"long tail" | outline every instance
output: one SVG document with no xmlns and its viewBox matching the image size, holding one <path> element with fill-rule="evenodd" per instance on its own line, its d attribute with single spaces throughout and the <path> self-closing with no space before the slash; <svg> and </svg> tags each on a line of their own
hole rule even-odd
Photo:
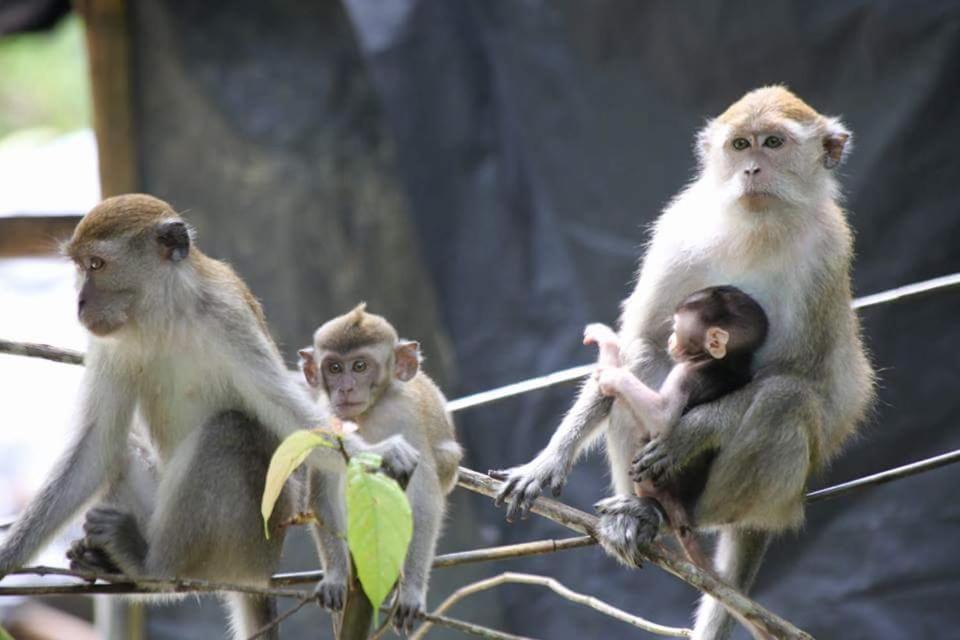
<svg viewBox="0 0 960 640">
<path fill-rule="evenodd" d="M 232 593 L 222 596 L 228 608 L 233 637 L 239 640 L 248 638 L 271 622 L 276 618 L 276 603 L 274 598 L 257 596 L 248 594 Z M 268 633 L 261 637 L 267 640 L 279 640 L 279 634 L 278 627 L 273 627 Z"/>
<path fill-rule="evenodd" d="M 727 528 L 720 533 L 715 554 L 714 567 L 719 576 L 744 592 L 748 592 L 755 579 L 769 543 L 770 533 L 741 529 Z M 704 596 L 697 611 L 692 640 L 724 640 L 730 636 L 734 620 L 723 606 L 712 597 Z"/>
</svg>

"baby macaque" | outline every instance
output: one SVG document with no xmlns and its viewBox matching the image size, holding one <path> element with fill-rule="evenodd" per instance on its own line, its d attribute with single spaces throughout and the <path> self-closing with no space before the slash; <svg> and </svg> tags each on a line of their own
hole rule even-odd
<svg viewBox="0 0 960 640">
<path fill-rule="evenodd" d="M 409 632 L 424 609 L 429 574 L 445 508 L 445 496 L 455 487 L 462 450 L 456 441 L 452 419 L 445 408 L 446 400 L 432 380 L 420 370 L 420 352 L 418 342 L 400 340 L 395 329 L 384 317 L 365 312 L 365 304 L 324 324 L 315 332 L 313 346 L 300 351 L 302 370 L 308 385 L 324 392 L 336 417 L 356 423 L 363 437 L 374 443 L 400 434 L 420 452 L 420 461 L 406 488 L 413 515 L 413 536 L 406 556 L 397 596 L 398 602 L 393 622 L 398 631 Z"/>
<path fill-rule="evenodd" d="M 751 366 L 753 355 L 766 339 L 768 321 L 765 312 L 753 298 L 733 286 L 716 286 L 699 290 L 686 298 L 675 308 L 673 332 L 668 340 L 668 351 L 675 364 L 657 392 L 638 379 L 621 361 L 619 339 L 611 328 L 602 324 L 589 324 L 584 331 L 584 344 L 597 344 L 599 349 L 598 366 L 594 375 L 603 394 L 620 399 L 636 418 L 647 439 L 663 435 L 692 407 L 712 401 L 747 384 L 752 378 Z M 679 498 L 669 487 L 660 487 L 650 479 L 633 483 L 636 496 L 657 500 L 687 556 L 702 568 L 709 569 L 710 565 L 692 533 L 689 515 Z"/>
</svg>

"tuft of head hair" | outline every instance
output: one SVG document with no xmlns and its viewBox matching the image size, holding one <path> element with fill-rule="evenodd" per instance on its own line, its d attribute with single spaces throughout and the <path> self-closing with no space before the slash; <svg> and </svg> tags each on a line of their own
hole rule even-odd
<svg viewBox="0 0 960 640">
<path fill-rule="evenodd" d="M 717 118 L 719 122 L 735 126 L 753 120 L 762 120 L 769 116 L 778 117 L 783 117 L 801 124 L 812 124 L 821 117 L 819 113 L 783 85 L 773 85 L 756 89 L 747 93 Z"/>
<path fill-rule="evenodd" d="M 400 339 L 393 326 L 384 317 L 366 312 L 366 303 L 362 302 L 349 312 L 328 321 L 318 328 L 314 335 L 314 346 L 318 350 L 346 353 L 360 348 L 382 343 L 393 347 Z"/>
<path fill-rule="evenodd" d="M 724 285 L 704 288 L 689 295 L 677 305 L 675 313 L 694 313 L 704 328 L 714 326 L 727 330 L 731 333 L 733 349 L 752 350 L 758 348 L 766 338 L 769 325 L 767 315 L 756 300 L 738 288 L 730 285 Z"/>
<path fill-rule="evenodd" d="M 63 250 L 69 255 L 75 255 L 87 243 L 95 241 L 136 234 L 152 228 L 164 221 L 183 221 L 167 202 L 146 194 L 125 194 L 104 199 L 81 219 Z"/>
</svg>

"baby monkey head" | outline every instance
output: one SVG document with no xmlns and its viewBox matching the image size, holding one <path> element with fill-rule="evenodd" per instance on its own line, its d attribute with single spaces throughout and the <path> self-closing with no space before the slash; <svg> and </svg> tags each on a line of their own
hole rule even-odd
<svg viewBox="0 0 960 640">
<path fill-rule="evenodd" d="M 407 382 L 418 373 L 420 361 L 420 351 L 418 342 L 400 340 L 394 327 L 382 316 L 366 312 L 365 302 L 354 309 L 325 323 L 315 332 L 313 347 L 299 350 L 301 368 L 308 384 L 316 388 L 322 388 L 329 398 L 333 412 L 341 419 L 357 419 L 371 409 L 392 384 Z"/>
<path fill-rule="evenodd" d="M 761 306 L 750 296 L 734 286 L 715 286 L 700 290 L 688 296 L 676 307 L 674 315 L 674 330 L 667 344 L 671 357 L 676 361 L 724 358 L 728 356 L 749 356 L 759 348 L 765 339 L 768 331 L 768 319 Z"/>
</svg>

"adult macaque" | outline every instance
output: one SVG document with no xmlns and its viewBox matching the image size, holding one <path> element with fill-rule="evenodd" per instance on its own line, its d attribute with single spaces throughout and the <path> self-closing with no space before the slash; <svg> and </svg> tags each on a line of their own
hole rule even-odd
<svg viewBox="0 0 960 640">
<path fill-rule="evenodd" d="M 767 311 L 771 327 L 766 341 L 755 357 L 755 377 L 745 387 L 688 411 L 667 433 L 643 446 L 630 410 L 602 394 L 596 381 L 589 379 L 545 449 L 530 462 L 499 474 L 507 479 L 498 499 L 509 504 L 508 517 L 524 514 L 545 487 L 558 494 L 575 459 L 597 431 L 606 426 L 607 450 L 616 497 L 605 502 L 597 533 L 605 549 L 628 566 L 640 563 L 639 543 L 655 535 L 661 514 L 633 494 L 632 477 L 670 483 L 692 499 L 691 517 L 696 527 L 720 532 L 714 567 L 725 579 L 745 590 L 752 584 L 772 533 L 799 526 L 803 519 L 807 478 L 837 454 L 864 416 L 873 394 L 873 373 L 862 346 L 857 318 L 850 307 L 851 233 L 838 200 L 839 188 L 831 170 L 843 161 L 851 134 L 838 119 L 821 115 L 783 87 L 767 87 L 750 92 L 707 126 L 698 136 L 700 175 L 670 203 L 655 224 L 634 291 L 624 303 L 619 332 L 622 354 L 632 372 L 652 388 L 659 388 L 672 368 L 666 348 L 672 311 L 685 293 L 728 282 L 749 294 Z M 726 637 L 731 619 L 714 599 L 706 597 L 697 614 L 694 637 L 701 640 Z"/>
<path fill-rule="evenodd" d="M 400 340 L 395 329 L 385 318 L 365 311 L 365 303 L 347 313 L 328 321 L 315 332 L 313 346 L 300 351 L 302 369 L 308 384 L 324 393 L 333 411 L 339 418 L 355 422 L 364 438 L 374 443 L 400 434 L 420 452 L 419 463 L 406 488 L 413 515 L 413 535 L 406 557 L 397 591 L 398 602 L 393 621 L 398 631 L 409 632 L 424 609 L 430 570 L 445 508 L 445 496 L 455 487 L 462 451 L 456 440 L 451 417 L 445 408 L 446 400 L 435 384 L 420 368 L 420 352 L 418 342 Z"/>
<path fill-rule="evenodd" d="M 597 344 L 599 348 L 598 367 L 594 376 L 603 395 L 621 399 L 634 416 L 644 440 L 664 436 L 685 412 L 698 405 L 712 401 L 747 384 L 752 376 L 751 366 L 754 353 L 764 341 L 768 328 L 767 316 L 757 302 L 735 287 L 723 286 L 704 289 L 688 296 L 675 308 L 672 332 L 668 340 L 668 352 L 674 364 L 659 390 L 649 388 L 621 364 L 618 338 L 611 328 L 601 324 L 592 324 L 585 327 L 584 344 Z M 703 568 L 710 568 L 693 532 L 686 507 L 672 487 L 657 485 L 657 478 L 634 481 L 634 493 L 641 498 L 652 499 L 664 512 L 666 522 L 673 530 L 689 559 Z M 604 510 L 602 502 L 598 507 L 602 514 Z"/>
<path fill-rule="evenodd" d="M 279 525 L 294 512 L 293 488 L 286 488 L 270 521 L 271 537 L 266 540 L 258 511 L 270 456 L 282 437 L 327 419 L 285 368 L 258 302 L 229 266 L 206 256 L 194 246 L 190 227 L 164 202 L 146 195 L 125 195 L 104 200 L 82 219 L 64 250 L 78 267 L 78 315 L 90 335 L 81 390 L 80 433 L 0 548 L 0 576 L 24 565 L 82 506 L 109 485 L 108 501 L 87 512 L 84 537 L 70 551 L 72 566 L 101 571 L 120 571 L 131 577 L 187 577 L 266 586 L 280 555 L 284 532 Z M 340 487 L 345 469 L 340 453 L 320 447 L 307 459 L 327 490 L 317 504 L 322 520 L 340 524 L 346 520 Z M 328 530 L 322 530 L 325 553 L 338 559 L 317 588 L 322 603 L 333 607 L 342 602 L 350 560 L 345 542 Z M 372 447 L 356 436 L 346 440 L 347 451 L 372 450 L 384 456 L 384 467 L 395 476 L 408 477 L 416 467 L 417 453 L 399 437 Z M 232 595 L 229 601 L 236 637 L 245 638 L 272 619 L 272 601 L 247 595 Z M 146 437 L 157 458 L 156 478 L 141 472 L 128 444 L 134 413 L 143 420 Z"/>
</svg>

